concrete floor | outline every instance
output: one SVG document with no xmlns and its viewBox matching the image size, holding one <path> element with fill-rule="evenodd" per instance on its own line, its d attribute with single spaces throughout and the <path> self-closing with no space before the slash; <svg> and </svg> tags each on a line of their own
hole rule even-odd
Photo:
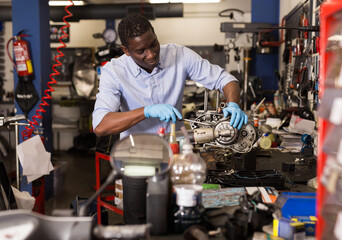
<svg viewBox="0 0 342 240">
<path fill-rule="evenodd" d="M 72 151 L 64 152 L 66 151 L 60 151 L 56 154 L 55 152 L 53 161 L 55 166 L 54 183 L 54 196 L 45 202 L 45 210 L 47 215 L 51 215 L 54 209 L 69 209 L 77 197 L 84 198 L 88 198 L 95 193 L 94 187 L 96 182 L 95 175 L 95 156 L 94 152 Z M 111 211 L 108 211 L 108 224 L 122 224 L 122 216 Z M 106 161 L 102 161 L 100 166 L 101 168 L 101 180 L 104 180 L 110 170 L 110 165 Z"/>
</svg>

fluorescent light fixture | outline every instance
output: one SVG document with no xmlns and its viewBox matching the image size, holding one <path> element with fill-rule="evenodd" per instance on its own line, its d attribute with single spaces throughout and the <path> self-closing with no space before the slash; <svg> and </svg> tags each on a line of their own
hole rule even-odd
<svg viewBox="0 0 342 240">
<path fill-rule="evenodd" d="M 66 6 L 71 5 L 71 2 L 69 1 L 49 1 L 49 6 Z M 72 1 L 75 6 L 77 6 L 84 5 L 84 1 Z"/>
<path fill-rule="evenodd" d="M 221 1 L 219 0 L 150 0 L 150 3 L 218 3 Z"/>
</svg>

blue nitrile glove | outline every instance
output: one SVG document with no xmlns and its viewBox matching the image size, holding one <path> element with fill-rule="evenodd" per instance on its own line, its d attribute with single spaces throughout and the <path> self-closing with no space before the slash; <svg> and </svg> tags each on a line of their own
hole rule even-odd
<svg viewBox="0 0 342 240">
<path fill-rule="evenodd" d="M 177 118 L 180 119 L 182 119 L 182 115 L 180 114 L 178 110 L 169 104 L 157 104 L 153 105 L 149 105 L 144 108 L 144 114 L 146 118 L 152 117 L 155 118 L 160 118 L 161 121 L 168 122 L 172 119 L 172 122 L 176 123 Z"/>
<path fill-rule="evenodd" d="M 240 130 L 243 124 L 247 124 L 248 120 L 248 118 L 246 114 L 241 110 L 238 104 L 233 102 L 229 102 L 228 106 L 225 108 L 223 110 L 224 117 L 228 117 L 228 115 L 231 115 L 230 124 L 232 126 L 235 128 L 237 127 Z"/>
</svg>

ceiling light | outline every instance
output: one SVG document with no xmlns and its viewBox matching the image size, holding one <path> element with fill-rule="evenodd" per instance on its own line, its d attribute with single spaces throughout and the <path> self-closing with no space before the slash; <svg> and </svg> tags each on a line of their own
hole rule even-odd
<svg viewBox="0 0 342 240">
<path fill-rule="evenodd" d="M 71 2 L 69 1 L 49 1 L 49 6 L 66 6 L 71 5 Z M 75 6 L 77 6 L 84 5 L 84 1 L 72 1 Z"/>
<path fill-rule="evenodd" d="M 150 3 L 218 3 L 221 1 L 219 0 L 150 0 Z"/>
</svg>

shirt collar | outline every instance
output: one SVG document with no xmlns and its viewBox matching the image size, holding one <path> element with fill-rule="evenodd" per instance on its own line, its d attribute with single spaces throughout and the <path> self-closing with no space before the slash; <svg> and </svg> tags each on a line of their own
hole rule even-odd
<svg viewBox="0 0 342 240">
<path fill-rule="evenodd" d="M 132 58 L 133 57 L 128 56 L 128 67 L 131 71 L 134 77 L 137 77 L 140 73 L 142 69 L 138 66 Z"/>
<path fill-rule="evenodd" d="M 163 68 L 164 70 L 165 65 L 161 58 L 160 59 L 159 63 L 157 67 L 162 70 Z"/>
<path fill-rule="evenodd" d="M 143 69 L 138 65 L 135 62 L 132 58 L 133 57 L 129 57 L 129 67 L 131 70 L 134 77 L 136 77 L 140 74 Z M 160 70 L 164 69 L 165 64 L 163 62 L 161 57 L 160 56 L 159 62 L 157 66 L 157 71 Z"/>
<path fill-rule="evenodd" d="M 157 68 L 161 70 L 164 69 L 165 65 L 163 57 L 161 53 L 163 51 L 160 51 L 159 58 L 159 65 L 158 63 Z"/>
</svg>

